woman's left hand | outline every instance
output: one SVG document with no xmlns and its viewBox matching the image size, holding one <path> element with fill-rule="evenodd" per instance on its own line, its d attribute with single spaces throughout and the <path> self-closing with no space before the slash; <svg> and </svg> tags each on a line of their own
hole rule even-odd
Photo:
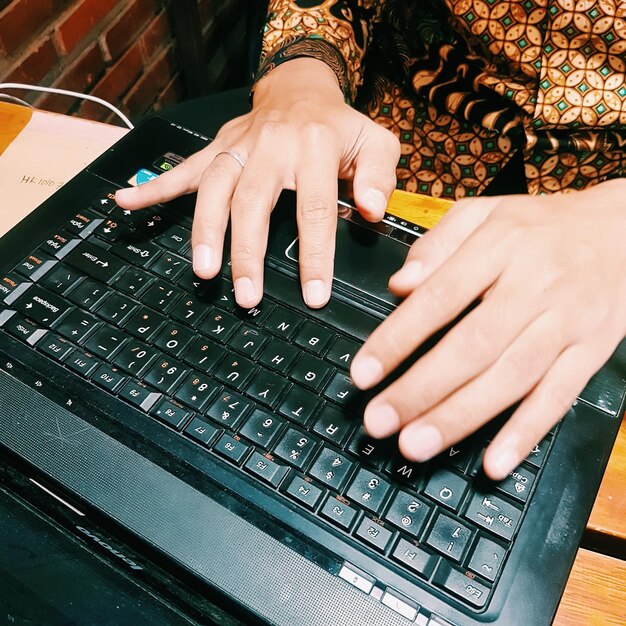
<svg viewBox="0 0 626 626">
<path fill-rule="evenodd" d="M 479 303 L 432 348 L 366 406 L 364 426 L 371 436 L 381 438 L 400 431 L 399 447 L 406 459 L 423 462 L 470 434 L 517 401 L 523 400 L 487 448 L 483 462 L 486 474 L 495 480 L 504 478 L 567 411 L 592 375 L 604 364 L 626 333 L 626 179 L 605 182 L 585 191 L 539 197 L 506 196 L 458 201 L 438 225 L 413 245 L 403 267 L 389 281 L 391 292 L 407 298 L 373 333 L 354 359 L 350 373 L 356 386 L 365 390 L 380 382 L 414 352 L 429 337 L 449 323 L 479 298 Z"/>
</svg>

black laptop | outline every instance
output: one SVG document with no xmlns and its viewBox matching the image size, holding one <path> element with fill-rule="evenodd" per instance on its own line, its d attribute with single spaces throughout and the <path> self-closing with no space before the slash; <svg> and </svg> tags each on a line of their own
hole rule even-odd
<svg viewBox="0 0 626 626">
<path fill-rule="evenodd" d="M 361 343 L 397 303 L 385 288 L 389 275 L 400 267 L 410 244 L 424 231 L 390 216 L 376 226 L 362 222 L 348 204 L 340 205 L 335 280 L 330 304 L 316 312 L 305 307 L 299 291 L 294 196 L 285 192 L 273 214 L 266 265 L 264 298 L 258 307 L 243 311 L 234 302 L 227 261 L 217 279 L 202 282 L 192 272 L 189 249 L 194 197 L 131 213 L 115 205 L 114 190 L 165 172 L 205 145 L 208 138 L 155 117 L 133 131 L 60 190 L 0 241 L 0 622 L 54 624 L 270 624 L 278 626 L 549 625 L 560 600 L 622 416 L 626 386 L 626 344 L 621 346 L 562 420 L 515 471 L 499 484 L 486 479 L 481 470 L 482 452 L 507 413 L 427 464 L 410 464 L 399 455 L 395 440 L 373 441 L 364 434 L 360 421 L 366 396 L 351 385 L 348 366 Z"/>
</svg>

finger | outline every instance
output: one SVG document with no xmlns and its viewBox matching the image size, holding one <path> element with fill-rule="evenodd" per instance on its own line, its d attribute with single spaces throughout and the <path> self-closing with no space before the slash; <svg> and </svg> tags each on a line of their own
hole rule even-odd
<svg viewBox="0 0 626 626">
<path fill-rule="evenodd" d="M 266 154 L 256 152 L 252 154 L 242 173 L 232 199 L 231 216 L 231 267 L 236 301 L 241 307 L 250 308 L 259 304 L 263 294 L 263 280 L 264 260 L 267 244 L 270 214 L 282 188 L 279 178 L 280 167 Z"/>
<path fill-rule="evenodd" d="M 129 210 L 135 210 L 155 204 L 167 202 L 175 198 L 197 190 L 203 172 L 222 148 L 220 142 L 216 140 L 202 150 L 194 154 L 168 172 L 166 172 L 149 182 L 139 186 L 118 190 L 115 195 L 115 200 L 118 205 Z"/>
<path fill-rule="evenodd" d="M 450 396 L 430 411 L 410 423 L 400 432 L 399 445 L 402 454 L 414 461 L 426 461 L 444 449 L 464 438 L 509 407 L 529 392 L 553 364 L 562 350 L 563 345 L 555 329 L 557 325 L 552 316 L 546 314 L 537 319 L 502 355 L 492 367 Z"/>
<path fill-rule="evenodd" d="M 468 383 L 493 365 L 527 328 L 536 319 L 542 314 L 544 309 L 539 298 L 530 298 L 525 307 L 509 305 L 513 294 L 509 288 L 496 287 L 492 294 L 458 323 L 427 353 L 411 366 L 407 373 L 380 395 L 398 398 L 397 404 L 399 425 L 383 419 L 377 420 L 373 411 L 368 414 L 367 429 L 371 435 L 380 438 L 389 436 L 418 416 L 427 412 L 455 391 Z"/>
<path fill-rule="evenodd" d="M 299 237 L 299 269 L 304 301 L 310 308 L 318 308 L 326 305 L 331 293 L 338 207 L 337 202 L 338 191 L 337 176 L 339 164 L 338 158 L 327 148 L 311 151 L 299 166 L 296 174 L 297 196 L 297 221 Z"/>
<path fill-rule="evenodd" d="M 525 399 L 501 429 L 486 450 L 483 462 L 484 471 L 492 480 L 500 480 L 504 478 L 527 457 L 532 449 L 546 434 L 554 424 L 564 416 L 595 371 L 600 368 L 610 355 L 610 351 L 606 354 L 597 354 L 597 348 L 577 343 L 564 351 L 540 382 Z"/>
<path fill-rule="evenodd" d="M 471 236 L 457 252 L 440 268 L 423 283 L 416 288 L 407 298 L 372 334 L 354 358 L 351 367 L 351 377 L 356 386 L 361 389 L 370 388 L 379 382 L 417 349 L 425 340 L 454 319 L 495 282 L 502 270 L 507 258 L 498 226 L 488 224 Z"/>
<path fill-rule="evenodd" d="M 504 198 L 495 196 L 473 199 L 463 199 L 455 203 L 448 211 L 436 227 L 426 233 L 412 245 L 402 268 L 392 275 L 389 281 L 389 289 L 398 296 L 405 296 L 441 266 L 459 247 L 488 217 Z"/>
<path fill-rule="evenodd" d="M 383 218 L 389 199 L 396 185 L 396 168 L 400 155 L 400 143 L 392 133 L 381 128 L 375 128 L 368 135 L 357 155 L 355 162 L 355 171 L 353 183 L 353 190 L 355 203 L 361 215 L 369 221 L 378 221 Z"/>
<path fill-rule="evenodd" d="M 193 268 L 196 275 L 204 279 L 210 279 L 220 271 L 223 252 L 224 235 L 228 224 L 231 202 L 234 190 L 237 185 L 242 173 L 242 167 L 236 160 L 224 152 L 216 156 L 212 163 L 208 165 L 202 174 L 199 185 L 192 231 Z"/>
</svg>

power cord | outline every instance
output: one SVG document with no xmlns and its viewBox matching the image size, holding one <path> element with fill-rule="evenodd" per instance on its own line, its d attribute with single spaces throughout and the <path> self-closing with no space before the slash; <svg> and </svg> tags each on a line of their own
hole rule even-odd
<svg viewBox="0 0 626 626">
<path fill-rule="evenodd" d="M 0 83 L 0 90 L 5 89 L 17 89 L 48 93 L 72 97 L 88 100 L 104 106 L 116 114 L 124 123 L 128 128 L 133 129 L 134 125 L 120 110 L 108 102 L 95 96 L 67 90 L 19 83 Z M 10 99 L 15 98 L 12 96 L 8 96 Z M 0 93 L 0 96 L 5 95 Z M 29 106 L 27 103 L 23 103 Z"/>
</svg>

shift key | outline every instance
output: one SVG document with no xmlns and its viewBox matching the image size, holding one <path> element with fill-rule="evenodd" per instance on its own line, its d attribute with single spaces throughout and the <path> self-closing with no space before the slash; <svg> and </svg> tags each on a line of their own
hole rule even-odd
<svg viewBox="0 0 626 626">
<path fill-rule="evenodd" d="M 85 242 L 77 247 L 65 257 L 65 261 L 90 276 L 103 283 L 108 283 L 119 273 L 122 268 L 127 266 L 121 260 L 107 251 L 89 242 Z"/>
</svg>

